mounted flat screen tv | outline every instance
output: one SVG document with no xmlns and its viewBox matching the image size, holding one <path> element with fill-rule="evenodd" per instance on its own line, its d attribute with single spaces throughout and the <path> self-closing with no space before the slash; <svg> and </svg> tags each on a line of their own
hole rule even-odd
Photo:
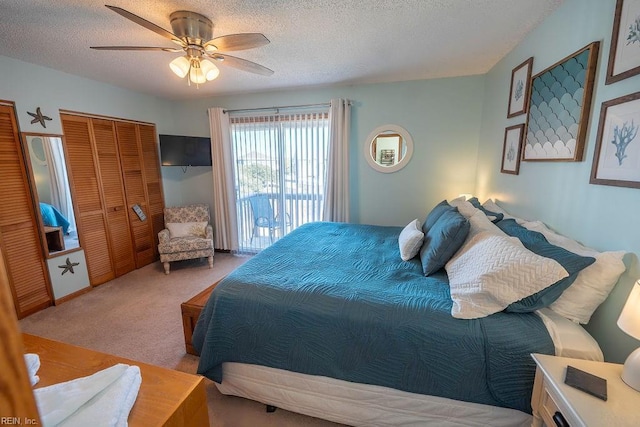
<svg viewBox="0 0 640 427">
<path fill-rule="evenodd" d="M 161 162 L 163 166 L 212 166 L 211 155 L 211 145 L 210 138 L 204 137 L 178 136 L 176 135 L 159 135 Z"/>
</svg>

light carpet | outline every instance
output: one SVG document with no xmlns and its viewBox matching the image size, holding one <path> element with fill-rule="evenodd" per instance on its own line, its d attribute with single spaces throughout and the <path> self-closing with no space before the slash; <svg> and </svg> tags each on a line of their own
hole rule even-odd
<svg viewBox="0 0 640 427">
<path fill-rule="evenodd" d="M 206 260 L 191 260 L 171 263 L 171 275 L 165 275 L 161 263 L 157 262 L 129 273 L 97 287 L 85 294 L 57 306 L 51 307 L 20 320 L 20 327 L 24 332 L 139 361 L 189 373 L 196 373 L 198 358 L 185 353 L 185 348 L 180 305 L 245 262 L 249 257 L 216 252 L 213 269 L 209 269 Z M 290 412 L 280 409 L 273 413 L 266 413 L 264 404 L 219 393 L 213 382 L 206 380 L 207 395 L 210 423 L 212 427 L 297 426 L 334 427 L 338 424 Z"/>
</svg>

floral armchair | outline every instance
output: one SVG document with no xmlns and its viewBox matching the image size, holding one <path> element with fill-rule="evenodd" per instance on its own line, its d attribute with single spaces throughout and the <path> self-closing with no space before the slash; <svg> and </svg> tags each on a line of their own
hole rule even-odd
<svg viewBox="0 0 640 427">
<path fill-rule="evenodd" d="M 164 212 L 165 228 L 158 233 L 159 241 L 158 247 L 160 259 L 164 266 L 165 274 L 170 274 L 170 262 L 182 260 L 206 257 L 208 258 L 209 268 L 213 267 L 214 250 L 213 245 L 213 229 L 209 223 L 210 217 L 208 204 L 194 204 L 180 207 L 165 207 Z"/>
</svg>

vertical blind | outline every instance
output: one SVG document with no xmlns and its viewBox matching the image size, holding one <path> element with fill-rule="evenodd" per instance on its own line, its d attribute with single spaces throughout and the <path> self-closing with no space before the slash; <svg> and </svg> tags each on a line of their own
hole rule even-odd
<svg viewBox="0 0 640 427">
<path fill-rule="evenodd" d="M 238 222 L 239 251 L 247 253 L 258 252 L 300 225 L 322 219 L 329 137 L 328 126 L 328 112 L 315 112 L 249 116 L 230 116 Z"/>
</svg>

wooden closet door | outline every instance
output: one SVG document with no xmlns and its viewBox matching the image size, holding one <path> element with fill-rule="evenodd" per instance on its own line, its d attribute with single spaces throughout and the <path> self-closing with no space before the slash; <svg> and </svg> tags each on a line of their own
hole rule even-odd
<svg viewBox="0 0 640 427">
<path fill-rule="evenodd" d="M 146 187 L 138 127 L 135 123 L 123 122 L 116 122 L 117 138 L 123 175 L 127 205 L 132 214 L 129 215 L 129 222 L 133 238 L 136 263 L 137 269 L 154 261 L 155 252 L 154 248 L 155 242 L 152 236 L 153 230 L 151 224 L 152 220 L 150 215 L 148 199 L 146 193 Z M 131 210 L 137 204 L 146 217 L 143 221 Z"/>
<path fill-rule="evenodd" d="M 144 170 L 144 175 L 149 205 L 149 213 L 151 218 L 151 222 L 153 237 L 154 259 L 157 259 L 158 234 L 164 227 L 164 220 L 163 216 L 164 204 L 160 166 L 160 161 L 158 153 L 158 147 L 155 126 L 149 125 L 139 125 L 139 130 Z"/>
<path fill-rule="evenodd" d="M 115 278 L 115 273 L 111 257 L 110 242 L 108 234 L 106 211 L 101 193 L 101 186 L 95 153 L 95 149 L 93 143 L 91 119 L 84 117 L 61 114 L 66 150 L 69 176 L 74 196 L 74 202 L 78 214 L 76 220 L 78 224 L 80 243 L 85 252 L 90 282 L 93 287 Z"/>
<path fill-rule="evenodd" d="M 49 279 L 42 248 L 39 228 L 37 223 L 23 156 L 13 105 L 0 105 L 0 182 L 2 186 L 2 201 L 0 205 L 0 243 L 6 259 L 7 274 L 12 285 L 12 291 L 17 314 L 20 318 L 51 305 L 53 301 Z"/>
<path fill-rule="evenodd" d="M 136 268 L 124 191 L 117 143 L 114 122 L 109 120 L 91 119 L 99 167 L 103 198 L 105 202 L 108 234 L 111 246 L 111 254 L 116 278 Z"/>
</svg>

